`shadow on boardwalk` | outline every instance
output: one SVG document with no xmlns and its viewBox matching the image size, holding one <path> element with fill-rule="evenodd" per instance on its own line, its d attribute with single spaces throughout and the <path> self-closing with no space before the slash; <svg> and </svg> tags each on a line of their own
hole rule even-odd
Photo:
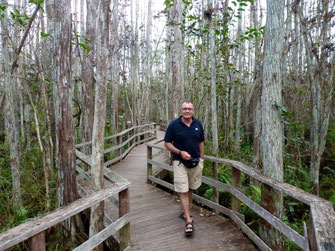
<svg viewBox="0 0 335 251">
<path fill-rule="evenodd" d="M 145 144 L 134 148 L 124 160 L 111 168 L 125 178 L 132 182 L 130 189 L 131 236 L 131 250 L 195 250 L 256 250 L 252 243 L 248 241 L 230 220 L 221 216 L 216 216 L 198 206 L 192 205 L 191 212 L 194 218 L 195 224 L 195 231 L 193 237 L 187 239 L 184 235 L 185 222 L 178 217 L 180 206 L 176 196 L 167 193 L 151 185 L 146 183 L 146 147 Z M 165 132 L 158 132 L 158 138 L 162 138 Z"/>
</svg>

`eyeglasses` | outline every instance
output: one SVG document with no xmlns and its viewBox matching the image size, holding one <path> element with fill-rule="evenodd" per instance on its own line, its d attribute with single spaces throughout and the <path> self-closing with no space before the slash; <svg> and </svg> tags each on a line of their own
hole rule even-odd
<svg viewBox="0 0 335 251">
<path fill-rule="evenodd" d="M 182 111 L 193 111 L 193 108 L 181 108 Z"/>
</svg>

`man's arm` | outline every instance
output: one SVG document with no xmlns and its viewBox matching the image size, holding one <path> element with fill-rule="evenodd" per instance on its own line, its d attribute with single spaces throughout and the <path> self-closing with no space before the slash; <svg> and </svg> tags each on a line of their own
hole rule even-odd
<svg viewBox="0 0 335 251">
<path fill-rule="evenodd" d="M 199 143 L 200 154 L 200 158 L 203 159 L 204 159 L 204 141 L 203 141 Z"/>
<path fill-rule="evenodd" d="M 179 155 L 185 160 L 189 160 L 190 158 L 190 154 L 188 152 L 184 151 L 181 150 L 176 148 L 173 144 L 169 142 L 165 142 L 164 145 L 169 151 L 177 155 Z"/>
</svg>

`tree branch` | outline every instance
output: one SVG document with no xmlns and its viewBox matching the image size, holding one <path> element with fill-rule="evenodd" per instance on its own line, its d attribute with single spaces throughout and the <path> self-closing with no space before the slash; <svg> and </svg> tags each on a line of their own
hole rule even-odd
<svg viewBox="0 0 335 251">
<path fill-rule="evenodd" d="M 28 35 L 30 29 L 32 25 L 33 21 L 35 18 L 37 14 L 39 9 L 40 9 L 40 4 L 38 4 L 35 9 L 33 14 L 30 20 L 29 21 L 27 28 L 23 36 L 19 45 L 18 49 L 15 50 L 16 56 L 12 65 L 11 69 L 11 73 L 12 75 L 14 71 L 18 66 L 17 61 L 18 63 L 19 56 L 23 47 L 25 41 Z"/>
</svg>

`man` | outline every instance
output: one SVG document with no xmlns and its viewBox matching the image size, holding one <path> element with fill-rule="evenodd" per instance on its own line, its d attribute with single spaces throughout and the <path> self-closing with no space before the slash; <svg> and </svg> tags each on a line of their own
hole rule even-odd
<svg viewBox="0 0 335 251">
<path fill-rule="evenodd" d="M 201 179 L 202 175 L 204 152 L 204 140 L 205 140 L 203 127 L 200 121 L 193 117 L 194 111 L 194 106 L 192 102 L 187 100 L 183 102 L 180 109 L 181 115 L 179 118 L 171 122 L 168 127 L 164 138 L 165 146 L 173 155 L 174 179 L 174 190 L 179 193 L 181 208 L 180 217 L 186 221 L 186 227 L 185 232 L 186 236 L 192 235 L 194 231 L 193 219 L 190 213 L 190 205 L 192 197 L 192 190 L 198 189 L 202 183 Z"/>
</svg>

